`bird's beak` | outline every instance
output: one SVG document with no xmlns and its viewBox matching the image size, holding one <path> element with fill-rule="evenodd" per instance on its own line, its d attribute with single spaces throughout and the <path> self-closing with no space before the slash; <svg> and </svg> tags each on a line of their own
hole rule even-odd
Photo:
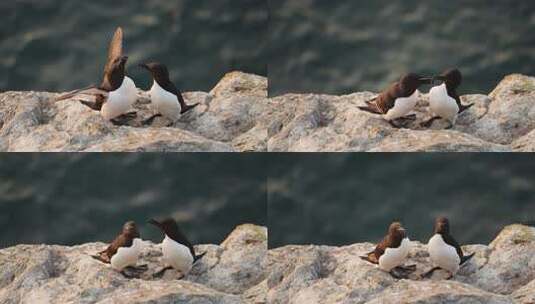
<svg viewBox="0 0 535 304">
<path fill-rule="evenodd" d="M 140 65 L 139 63 L 139 67 L 143 68 L 150 71 L 150 70 L 149 66 L 145 63 L 141 63 Z"/>
<path fill-rule="evenodd" d="M 160 228 L 161 227 L 161 223 L 157 221 L 154 219 L 150 219 L 146 222 L 148 223 L 156 226 Z"/>
<path fill-rule="evenodd" d="M 426 84 L 433 84 L 433 82 L 435 78 L 433 77 L 420 77 L 419 80 L 421 83 Z"/>
</svg>

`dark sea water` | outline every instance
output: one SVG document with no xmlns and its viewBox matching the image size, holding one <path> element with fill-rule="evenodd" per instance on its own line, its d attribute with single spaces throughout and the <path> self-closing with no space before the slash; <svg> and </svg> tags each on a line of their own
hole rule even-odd
<svg viewBox="0 0 535 304">
<path fill-rule="evenodd" d="M 399 79 L 399 75 L 408 71 L 423 73 L 437 73 L 448 67 L 458 66 L 465 75 L 465 81 L 461 89 L 462 93 L 488 93 L 506 75 L 512 73 L 522 73 L 535 76 L 535 0 L 454 0 L 450 1 L 436 0 L 382 0 L 366 1 L 344 0 L 329 1 L 321 0 L 270 0 L 271 15 L 270 26 L 270 49 L 269 54 L 270 94 L 277 95 L 288 92 L 347 93 L 366 90 L 376 91 L 393 81 Z"/>
<path fill-rule="evenodd" d="M 270 167 L 268 190 L 269 230 L 270 246 L 275 247 L 286 244 L 311 244 L 342 245 L 365 241 L 378 241 L 383 237 L 390 222 L 394 220 L 402 221 L 411 239 L 427 242 L 432 233 L 434 218 L 440 215 L 449 217 L 453 234 L 460 243 L 489 243 L 504 226 L 513 223 L 535 223 L 535 163 L 533 155 L 490 154 L 303 154 L 299 155 L 278 155 Z"/>
<path fill-rule="evenodd" d="M 4 154 L 0 156 L 0 248 L 23 243 L 76 244 L 93 241 L 108 241 L 113 238 L 127 220 L 136 220 L 143 238 L 161 242 L 162 236 L 154 227 L 145 223 L 148 218 L 174 217 L 193 243 L 220 243 L 236 225 L 245 223 L 266 224 L 266 165 L 263 156 L 216 154 L 42 154 Z"/>
<path fill-rule="evenodd" d="M 2 16 L 0 23 L 0 90 L 32 90 L 65 91 L 100 81 L 109 41 L 117 26 L 123 26 L 125 33 L 125 53 L 130 56 L 129 73 L 139 85 L 146 88 L 150 79 L 136 64 L 149 58 L 163 62 L 169 66 L 173 80 L 185 91 L 200 90 L 209 91 L 225 73 L 234 70 L 241 70 L 262 75 L 267 73 L 265 54 L 268 15 L 267 2 L 263 0 L 141 0 L 118 1 L 98 0 L 85 1 L 79 0 L 61 1 L 57 0 L 0 0 Z"/>
</svg>

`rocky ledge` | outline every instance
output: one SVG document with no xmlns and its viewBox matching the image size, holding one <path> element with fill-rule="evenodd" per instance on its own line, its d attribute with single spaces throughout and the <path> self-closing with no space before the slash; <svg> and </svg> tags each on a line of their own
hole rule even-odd
<svg viewBox="0 0 535 304">
<path fill-rule="evenodd" d="M 498 86 L 488 95 L 469 95 L 461 97 L 464 103 L 475 103 L 474 107 L 460 115 L 456 126 L 450 130 L 445 130 L 447 123 L 437 120 L 430 129 L 420 128 L 420 123 L 430 117 L 427 109 L 428 99 L 427 94 L 421 94 L 421 101 L 415 110 L 417 117 L 416 121 L 406 129 L 395 129 L 378 116 L 360 111 L 357 107 L 363 105 L 365 101 L 375 97 L 376 93 L 364 92 L 343 96 L 290 94 L 277 97 L 271 100 L 268 136 L 268 146 L 270 151 L 310 152 L 315 151 L 335 152 L 352 151 L 389 152 L 410 151 L 515 151 L 530 152 L 535 151 L 535 78 L 521 75 L 511 75 L 504 78 Z"/>
<path fill-rule="evenodd" d="M 161 252 L 158 245 L 147 242 L 138 265 L 147 264 L 149 269 L 138 278 L 129 279 L 89 256 L 106 247 L 104 243 L 91 243 L 72 247 L 44 245 L 22 245 L 0 250 L 0 303 L 144 303 L 225 303 L 265 303 L 266 286 L 265 281 L 265 266 L 267 250 L 267 228 L 246 224 L 237 227 L 221 245 L 200 245 L 195 247 L 198 252 L 208 252 L 203 258 L 195 264 L 192 270 L 185 278 L 177 280 L 178 274 L 168 270 L 162 279 L 154 279 L 151 274 L 162 268 L 160 264 Z"/>
<path fill-rule="evenodd" d="M 425 245 L 415 241 L 406 265 L 416 264 L 417 270 L 406 279 L 398 280 L 358 257 L 374 249 L 374 244 L 364 243 L 341 247 L 315 246 L 288 246 L 270 250 L 268 254 L 268 266 L 269 271 L 267 303 L 293 303 L 297 304 L 312 303 L 322 304 L 333 303 L 423 303 L 427 304 L 452 303 L 515 303 L 520 304 L 535 303 L 535 228 L 519 225 L 513 225 L 505 228 L 490 245 L 474 245 L 464 246 L 463 250 L 468 253 L 475 252 L 475 257 L 462 267 L 458 274 L 452 280 L 444 280 L 447 274 L 441 270 L 436 271 L 430 279 L 422 279 L 421 275 L 432 268 Z"/>
<path fill-rule="evenodd" d="M 102 118 L 98 112 L 92 110 L 73 99 L 55 102 L 56 93 L 36 92 L 7 92 L 0 95 L 0 151 L 99 151 L 103 152 L 122 151 L 165 151 L 192 152 L 267 151 L 267 128 L 265 122 L 259 119 L 262 113 L 267 112 L 267 78 L 238 72 L 233 72 L 226 75 L 209 93 L 201 92 L 190 92 L 183 95 L 188 104 L 200 103 L 200 105 L 180 118 L 173 127 L 166 127 L 170 122 L 159 118 L 150 127 L 142 126 L 141 121 L 153 115 L 147 94 L 141 91 L 133 110 L 137 111 L 137 118 L 129 122 L 127 126 L 116 126 Z"/>
<path fill-rule="evenodd" d="M 415 110 L 417 118 L 407 129 L 394 129 L 380 117 L 360 111 L 357 107 L 377 95 L 368 91 L 342 96 L 302 94 L 289 94 L 269 99 L 267 78 L 239 72 L 233 72 L 226 75 L 211 92 L 190 92 L 184 94 L 187 103 L 201 103 L 198 107 L 183 116 L 172 127 L 166 127 L 168 121 L 158 118 L 149 128 L 140 122 L 153 114 L 147 94 L 140 91 L 138 101 L 134 107 L 139 116 L 127 126 L 118 127 L 104 120 L 100 115 L 74 100 L 54 102 L 55 93 L 33 92 L 7 92 L 0 95 L 0 151 L 196 151 L 226 152 L 230 151 L 315 152 L 346 152 L 359 151 L 382 152 L 414 151 L 535 152 L 535 77 L 516 75 L 507 76 L 489 95 L 462 95 L 463 103 L 475 103 L 474 107 L 461 114 L 455 127 L 450 130 L 445 130 L 447 123 L 437 120 L 430 129 L 418 126 L 430 117 L 427 107 L 427 94 L 421 94 L 421 100 Z"/>
</svg>

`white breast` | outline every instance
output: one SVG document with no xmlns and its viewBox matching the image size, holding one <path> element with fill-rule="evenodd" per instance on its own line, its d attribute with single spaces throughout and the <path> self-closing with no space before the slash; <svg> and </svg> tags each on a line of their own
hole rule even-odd
<svg viewBox="0 0 535 304">
<path fill-rule="evenodd" d="M 104 104 L 101 110 L 101 114 L 105 119 L 109 120 L 115 118 L 128 112 L 137 99 L 137 89 L 133 80 L 128 77 L 125 77 L 121 86 L 116 91 L 110 92 L 107 100 Z"/>
<path fill-rule="evenodd" d="M 453 275 L 458 271 L 460 262 L 460 258 L 456 251 L 454 247 L 449 245 L 445 242 L 440 234 L 436 234 L 428 241 L 428 251 L 431 259 L 433 263 L 437 266 L 441 268 L 450 271 Z"/>
<path fill-rule="evenodd" d="M 410 96 L 396 99 L 393 109 L 392 107 L 385 115 L 385 119 L 392 120 L 406 116 L 413 110 L 417 103 L 419 99 L 420 92 L 417 90 Z"/>
<path fill-rule="evenodd" d="M 134 266 L 137 264 L 138 258 L 142 248 L 142 240 L 138 238 L 134 239 L 131 247 L 122 247 L 118 249 L 115 255 L 113 255 L 110 262 L 113 269 L 120 271 L 129 266 Z"/>
<path fill-rule="evenodd" d="M 151 101 L 155 110 L 161 114 L 165 117 L 170 120 L 175 121 L 179 118 L 181 109 L 178 100 L 177 96 L 165 90 L 155 81 L 150 91 L 151 97 Z"/>
<path fill-rule="evenodd" d="M 382 270 L 389 271 L 398 266 L 402 265 L 405 261 L 408 255 L 410 248 L 410 242 L 409 238 L 404 238 L 398 248 L 387 248 L 384 253 L 379 259 L 379 266 Z"/>
<path fill-rule="evenodd" d="M 459 110 L 456 100 L 452 98 L 448 95 L 446 85 L 442 83 L 442 85 L 434 87 L 430 90 L 429 95 L 429 104 L 431 112 L 435 115 L 443 118 L 449 121 L 454 124 L 458 114 Z"/>
<path fill-rule="evenodd" d="M 185 275 L 191 270 L 194 259 L 188 247 L 181 244 L 166 236 L 162 243 L 162 250 L 164 263 L 169 266 L 170 266 L 179 271 L 184 275 Z"/>
</svg>

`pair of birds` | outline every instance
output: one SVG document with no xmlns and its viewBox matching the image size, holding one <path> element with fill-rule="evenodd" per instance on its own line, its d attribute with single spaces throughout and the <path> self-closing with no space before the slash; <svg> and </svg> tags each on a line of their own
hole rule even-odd
<svg viewBox="0 0 535 304">
<path fill-rule="evenodd" d="M 359 109 L 370 113 L 382 115 L 393 127 L 398 128 L 404 127 L 406 122 L 414 120 L 416 115 L 409 115 L 416 105 L 419 99 L 419 93 L 418 88 L 423 85 L 428 84 L 432 85 L 437 81 L 441 81 L 441 84 L 432 88 L 429 93 L 429 107 L 430 111 L 434 116 L 427 121 L 421 123 L 421 127 L 430 127 L 434 121 L 441 118 L 447 120 L 450 124 L 448 129 L 453 127 L 459 114 L 465 111 L 475 104 L 463 105 L 457 91 L 462 82 L 462 73 L 457 69 L 450 69 L 437 76 L 431 77 L 422 76 L 412 73 L 405 75 L 398 81 L 382 92 L 375 98 L 366 102 L 366 106 L 360 106 Z"/>
<path fill-rule="evenodd" d="M 163 276 L 164 272 L 170 269 L 174 269 L 180 272 L 182 277 L 188 274 L 194 263 L 202 258 L 207 253 L 205 252 L 197 256 L 193 246 L 179 228 L 178 225 L 174 219 L 169 218 L 162 221 L 158 221 L 152 218 L 147 222 L 156 226 L 163 232 L 165 236 L 161 244 L 164 268 L 153 275 L 155 277 Z M 92 257 L 111 266 L 115 270 L 120 272 L 126 277 L 131 277 L 124 270 L 129 268 L 136 272 L 142 272 L 147 270 L 147 265 L 136 266 L 143 246 L 143 243 L 136 225 L 133 221 L 125 223 L 121 232 L 107 248 Z"/>
<path fill-rule="evenodd" d="M 82 89 L 73 91 L 58 97 L 56 101 L 64 100 L 83 95 L 88 96 L 92 96 L 91 100 L 79 100 L 85 105 L 92 109 L 100 112 L 104 119 L 108 120 L 115 124 L 120 125 L 124 124 L 130 119 L 136 116 L 136 112 L 129 112 L 132 108 L 133 104 L 137 101 L 137 88 L 133 80 L 126 75 L 126 64 L 129 58 L 123 55 L 123 30 L 119 27 L 116 31 L 109 46 L 108 57 L 104 70 L 104 76 L 102 82 L 99 87 L 92 85 Z M 156 117 L 163 116 L 171 121 L 170 126 L 183 114 L 189 111 L 199 104 L 187 105 L 179 89 L 171 82 L 168 70 L 166 66 L 157 62 L 151 62 L 140 64 L 140 67 L 148 70 L 151 74 L 153 78 L 153 84 L 149 92 L 151 97 L 152 104 L 157 113 L 144 121 L 145 125 L 151 124 Z"/>
<path fill-rule="evenodd" d="M 416 265 L 406 266 L 402 266 L 408 256 L 411 244 L 405 230 L 399 222 L 395 222 L 390 225 L 387 234 L 374 250 L 361 258 L 373 264 L 377 264 L 379 268 L 390 273 L 393 277 L 400 278 L 405 277 L 408 273 L 416 270 Z M 464 264 L 472 258 L 475 254 L 465 255 L 460 246 L 450 234 L 450 229 L 449 220 L 444 217 L 438 217 L 435 222 L 434 229 L 434 234 L 428 242 L 427 247 L 431 260 L 435 266 L 422 276 L 427 277 L 431 276 L 433 272 L 439 269 L 443 269 L 447 271 L 451 274 L 448 279 L 452 278 L 460 268 Z"/>
</svg>

